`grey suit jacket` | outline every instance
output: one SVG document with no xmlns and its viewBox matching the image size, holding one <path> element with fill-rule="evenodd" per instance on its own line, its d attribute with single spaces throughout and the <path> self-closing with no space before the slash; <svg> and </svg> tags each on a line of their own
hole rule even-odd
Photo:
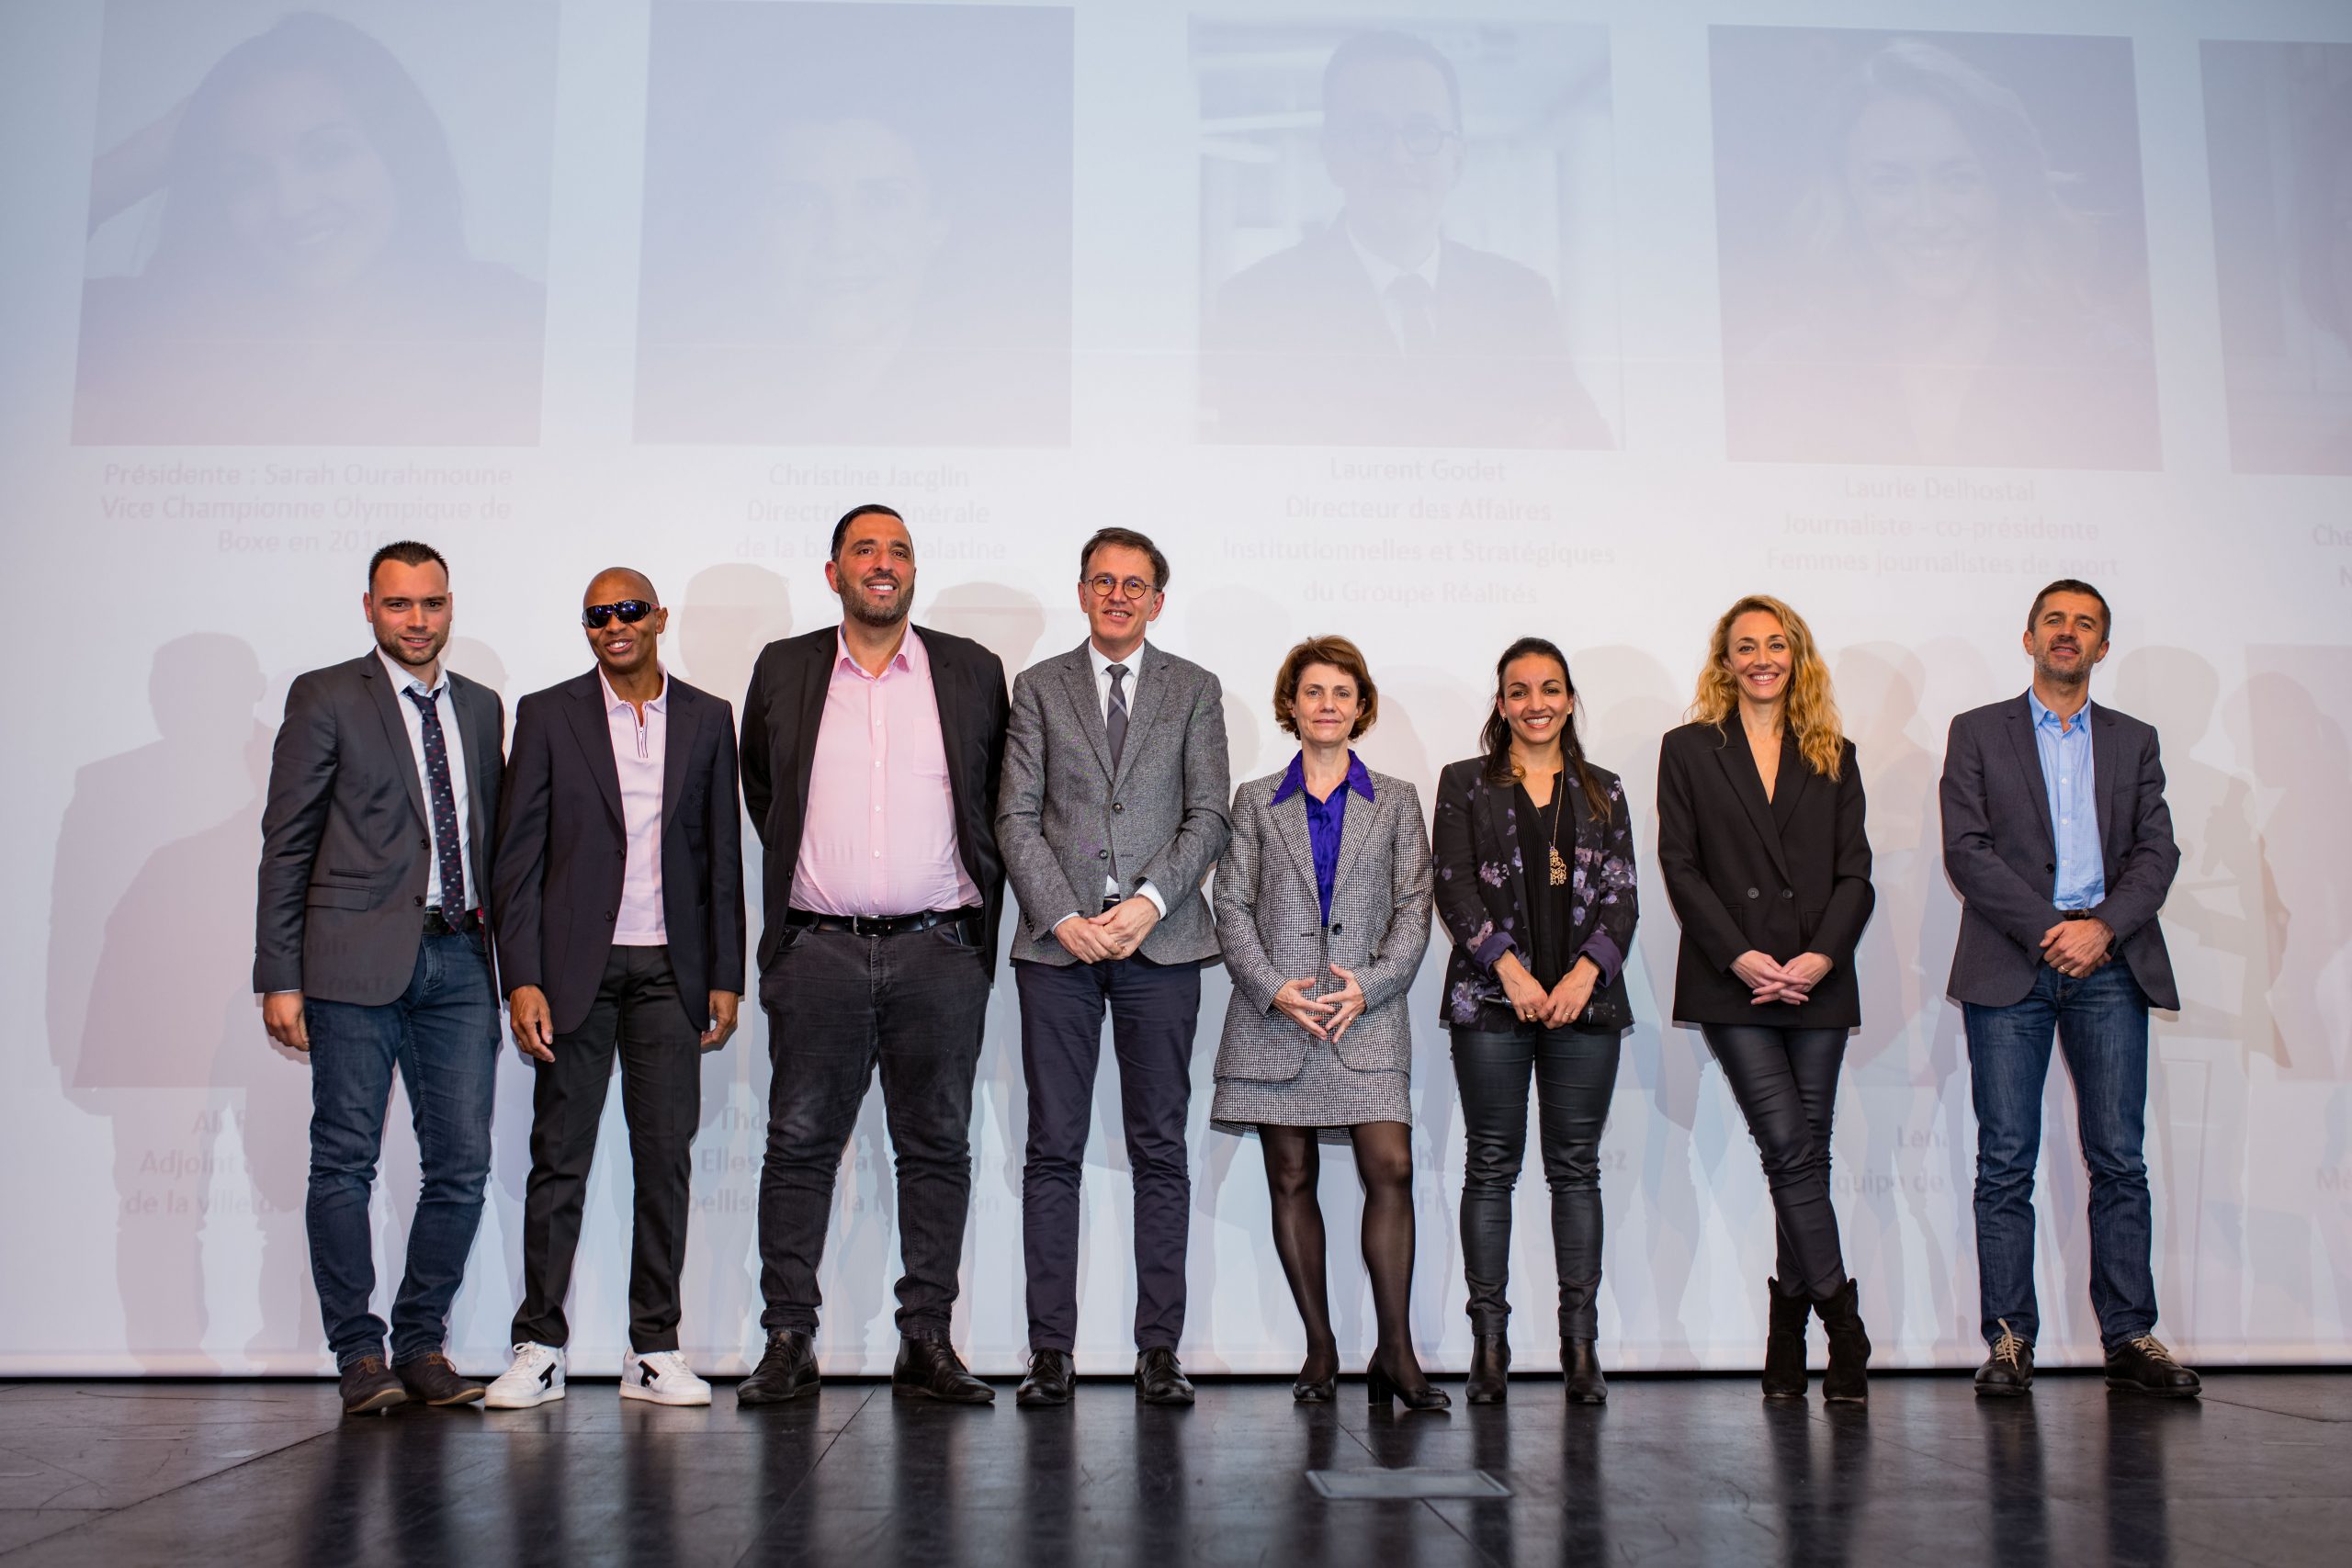
<svg viewBox="0 0 2352 1568">
<path fill-rule="evenodd" d="M 429 812 L 395 689 L 374 650 L 357 659 L 300 675 L 289 689 L 276 741 L 263 822 L 254 985 L 258 992 L 300 990 L 311 998 L 384 1006 L 399 998 L 412 981 L 423 933 L 423 908 L 433 852 Z M 450 695 L 460 729 L 468 791 L 469 879 L 476 897 L 486 899 L 503 755 L 504 714 L 497 693 L 450 671 Z"/>
<path fill-rule="evenodd" d="M 1317 992 L 1340 987 L 1331 963 L 1353 972 L 1365 996 L 1366 1010 L 1334 1048 L 1340 1060 L 1353 1069 L 1410 1071 L 1412 1043 L 1408 992 L 1430 940 L 1432 886 L 1430 843 L 1417 791 L 1406 780 L 1372 773 L 1373 801 L 1351 797 L 1346 809 L 1328 930 L 1323 928 L 1303 790 L 1273 806 L 1282 773 L 1246 782 L 1234 794 L 1232 840 L 1218 868 L 1214 892 L 1218 931 L 1232 988 L 1215 1073 L 1220 1078 L 1283 1082 L 1298 1075 L 1308 1049 L 1324 1047 L 1289 1017 L 1272 1010 L 1274 994 L 1290 979 L 1315 976 Z"/>
<path fill-rule="evenodd" d="M 2026 998 L 2041 965 L 2040 939 L 2061 917 L 2051 900 L 2057 857 L 2030 703 L 2020 696 L 1961 714 L 1951 721 L 1940 791 L 1945 867 L 1964 905 L 1947 993 L 1962 1002 L 2007 1007 Z M 2156 731 L 2151 726 L 2102 704 L 2092 711 L 2093 772 L 2105 885 L 2104 899 L 2092 912 L 2114 930 L 2116 951 L 2154 1006 L 2178 1008 L 2177 987 L 2156 917 L 2180 863 L 2167 807 Z"/>
<path fill-rule="evenodd" d="M 1025 669 L 1014 682 L 995 829 L 998 842 L 1022 909 L 1012 958 L 1060 965 L 1075 962 L 1052 931 L 1072 911 L 1089 917 L 1102 910 L 1106 874 L 1127 897 L 1148 880 L 1166 902 L 1168 911 L 1144 941 L 1138 953 L 1156 964 L 1212 960 L 1218 953 L 1217 931 L 1199 888 L 1227 844 L 1230 829 L 1224 799 L 1229 777 L 1221 686 L 1211 672 L 1151 644 L 1137 676 L 1126 739 L 1114 772 L 1099 694 L 1085 645 Z"/>
</svg>

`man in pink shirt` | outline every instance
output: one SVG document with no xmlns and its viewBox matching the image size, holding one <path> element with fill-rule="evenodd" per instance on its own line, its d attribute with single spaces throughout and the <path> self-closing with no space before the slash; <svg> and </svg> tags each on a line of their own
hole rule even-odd
<svg viewBox="0 0 2352 1568">
<path fill-rule="evenodd" d="M 742 791 L 763 851 L 763 927 L 757 954 L 774 1068 L 758 1216 L 766 1348 L 737 1395 L 743 1405 L 786 1401 L 817 1389 L 818 1280 L 839 1161 L 877 1066 L 895 1157 L 901 1259 L 894 1392 L 976 1405 L 992 1401 L 993 1390 L 971 1376 L 947 1339 L 970 1198 L 969 1121 L 1005 875 L 993 829 L 1009 710 L 1002 663 L 978 642 L 910 625 L 915 550 L 902 517 L 884 505 L 856 507 L 836 525 L 825 578 L 845 609 L 840 626 L 770 644 L 759 657 L 745 700 L 741 746 Z"/>
<path fill-rule="evenodd" d="M 745 936 L 733 716 L 727 702 L 667 675 L 657 654 L 668 615 L 643 574 L 615 568 L 590 582 L 580 617 L 596 668 L 520 701 L 492 865 L 492 918 L 516 1047 L 535 1065 L 530 1169 L 524 1213 L 524 1298 L 513 1321 L 514 1363 L 487 1390 L 490 1408 L 525 1408 L 564 1397 L 569 1326 L 564 1310 L 596 1136 L 617 1055 L 631 1150 L 635 1204 L 628 1350 L 623 1359 L 622 1397 L 671 1404 L 707 1404 L 710 1392 L 681 1353 L 679 1286 L 689 1211 L 690 1146 L 699 1122 L 700 1057 L 732 1035 L 744 981 Z"/>
</svg>

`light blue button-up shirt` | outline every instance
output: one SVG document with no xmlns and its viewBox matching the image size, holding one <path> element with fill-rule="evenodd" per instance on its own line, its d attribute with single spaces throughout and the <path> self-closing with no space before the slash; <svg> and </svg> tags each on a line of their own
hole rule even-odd
<svg viewBox="0 0 2352 1568">
<path fill-rule="evenodd" d="M 2028 694 L 2039 760 L 2046 788 L 2057 864 L 2052 901 L 2060 909 L 2091 909 L 2103 901 L 2105 890 L 2091 735 L 2092 705 L 2086 701 L 2068 727 L 2030 690 Z"/>
</svg>

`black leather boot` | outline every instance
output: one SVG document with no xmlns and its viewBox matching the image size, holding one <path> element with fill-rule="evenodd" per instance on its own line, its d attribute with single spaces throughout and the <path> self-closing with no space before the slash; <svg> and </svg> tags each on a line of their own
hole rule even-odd
<svg viewBox="0 0 2352 1568">
<path fill-rule="evenodd" d="M 1465 1392 L 1466 1404 L 1500 1404 L 1506 1402 L 1510 1355 L 1507 1334 L 1474 1334 L 1474 1347 Z"/>
<path fill-rule="evenodd" d="M 813 1350 L 813 1336 L 805 1330 L 770 1330 L 763 1355 L 753 1372 L 738 1383 L 736 1392 L 739 1406 L 755 1406 L 790 1401 L 817 1392 L 821 1381 Z"/>
<path fill-rule="evenodd" d="M 1607 1385 L 1597 1358 L 1595 1342 L 1589 1338 L 1571 1338 L 1562 1341 L 1562 1358 L 1566 1399 L 1569 1404 L 1605 1404 L 1608 1396 Z"/>
<path fill-rule="evenodd" d="M 1761 1389 L 1766 1398 L 1804 1398 L 1808 1387 L 1805 1337 L 1811 1305 L 1804 1296 L 1785 1294 L 1777 1280 L 1768 1280 L 1768 1336 Z"/>
<path fill-rule="evenodd" d="M 1823 1388 L 1825 1402 L 1865 1403 L 1868 1397 L 1866 1367 L 1871 1348 L 1858 1310 L 1858 1285 L 1849 1277 L 1836 1293 L 1813 1303 L 1827 1331 L 1829 1358 Z"/>
</svg>

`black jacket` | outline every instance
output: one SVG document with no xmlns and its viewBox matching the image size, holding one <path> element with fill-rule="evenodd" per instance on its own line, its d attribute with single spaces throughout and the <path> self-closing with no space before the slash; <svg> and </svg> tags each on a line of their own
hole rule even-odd
<svg viewBox="0 0 2352 1568">
<path fill-rule="evenodd" d="M 768 644 L 756 661 L 742 712 L 741 777 L 745 803 L 763 849 L 763 928 L 757 950 L 763 975 L 776 957 L 796 871 L 819 731 L 840 633 L 831 626 Z M 929 658 L 955 812 L 957 844 L 964 869 L 981 895 L 985 916 L 982 946 L 992 976 L 1006 874 L 993 827 L 1010 712 L 1006 681 L 1000 658 L 975 640 L 915 626 Z"/>
<path fill-rule="evenodd" d="M 1769 802 L 1747 741 L 1729 726 L 1689 724 L 1669 731 L 1661 742 L 1657 799 L 1660 865 L 1670 901 L 1682 926 L 1673 1012 L 1678 1022 L 1854 1028 L 1860 1023 L 1858 983 L 1852 967 L 1856 946 L 1874 903 L 1863 790 L 1853 744 L 1844 741 L 1838 780 L 1815 772 L 1785 730 L 1773 793 Z M 1802 1007 L 1781 1002 L 1755 1006 L 1750 989 L 1730 970 L 1733 959 L 1752 949 L 1783 962 L 1806 952 L 1820 953 L 1834 964 Z"/>
<path fill-rule="evenodd" d="M 609 956 L 627 866 L 627 836 L 601 675 L 594 670 L 519 700 L 499 818 L 492 910 L 505 990 L 534 985 L 545 991 L 557 1031 L 579 1029 L 595 999 Z M 671 677 L 667 681 L 661 867 L 666 950 L 681 1002 L 697 1033 L 708 1025 L 708 993 L 744 990 L 745 919 L 732 712 L 727 702 Z"/>
</svg>

